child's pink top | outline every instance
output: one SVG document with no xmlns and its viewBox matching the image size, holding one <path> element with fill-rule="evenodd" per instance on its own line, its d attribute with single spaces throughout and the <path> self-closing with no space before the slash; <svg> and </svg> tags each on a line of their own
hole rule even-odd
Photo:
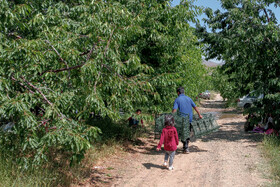
<svg viewBox="0 0 280 187">
<path fill-rule="evenodd" d="M 171 126 L 165 126 L 167 127 L 163 128 L 159 144 L 158 145 L 159 150 L 164 142 L 164 150 L 169 151 L 175 151 L 177 149 L 177 145 L 179 144 L 178 138 L 178 134 L 176 128 Z"/>
</svg>

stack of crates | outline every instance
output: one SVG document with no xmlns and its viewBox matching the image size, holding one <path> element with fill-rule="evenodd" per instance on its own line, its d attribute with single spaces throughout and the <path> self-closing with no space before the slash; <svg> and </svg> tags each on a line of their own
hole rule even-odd
<svg viewBox="0 0 280 187">
<path fill-rule="evenodd" d="M 194 134 L 195 137 L 203 136 L 203 135 L 211 133 L 218 130 L 219 129 L 219 125 L 217 123 L 214 115 L 210 113 L 208 114 L 202 114 L 203 118 L 201 119 L 197 116 L 199 115 L 194 115 L 193 122 L 192 120 L 191 124 Z"/>
<path fill-rule="evenodd" d="M 179 139 L 184 140 L 186 140 L 186 138 L 190 137 L 190 128 L 189 119 L 188 115 L 183 116 L 178 113 L 173 114 L 167 113 L 163 113 L 165 114 L 160 114 L 156 116 L 155 121 L 155 139 L 160 139 L 161 132 L 164 127 L 164 123 L 165 115 L 169 114 L 174 116 L 175 123 L 175 127 L 176 127 L 178 133 Z M 203 118 L 201 119 L 196 115 L 193 116 L 193 119 L 191 124 L 191 128 L 193 132 L 192 134 L 194 137 L 198 137 L 215 131 L 220 127 L 217 123 L 213 114 L 209 113 L 210 114 L 202 114 Z"/>
</svg>

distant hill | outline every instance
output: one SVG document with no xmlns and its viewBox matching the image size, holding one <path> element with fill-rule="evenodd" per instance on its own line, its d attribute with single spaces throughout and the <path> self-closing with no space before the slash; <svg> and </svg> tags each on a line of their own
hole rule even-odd
<svg viewBox="0 0 280 187">
<path fill-rule="evenodd" d="M 207 66 L 208 67 L 215 67 L 220 66 L 224 63 L 217 63 L 210 61 L 203 60 L 203 64 Z"/>
</svg>

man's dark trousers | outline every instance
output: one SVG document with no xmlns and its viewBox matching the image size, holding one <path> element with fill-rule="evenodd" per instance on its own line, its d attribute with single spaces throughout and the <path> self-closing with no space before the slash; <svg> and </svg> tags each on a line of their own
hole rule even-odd
<svg viewBox="0 0 280 187">
<path fill-rule="evenodd" d="M 181 140 L 181 141 L 183 144 L 183 150 L 186 151 L 189 147 L 190 137 L 189 137 L 185 140 Z M 189 135 L 190 135 L 192 128 L 191 124 L 189 124 L 189 133 L 190 131 Z"/>
</svg>

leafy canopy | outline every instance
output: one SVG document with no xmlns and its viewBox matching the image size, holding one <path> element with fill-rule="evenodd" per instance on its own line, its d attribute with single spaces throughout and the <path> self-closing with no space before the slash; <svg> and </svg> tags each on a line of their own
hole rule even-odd
<svg viewBox="0 0 280 187">
<path fill-rule="evenodd" d="M 198 26 L 197 31 L 198 35 L 205 44 L 208 58 L 215 58 L 222 59 L 226 62 L 222 67 L 220 72 L 226 76 L 220 76 L 231 82 L 231 92 L 236 92 L 235 96 L 241 96 L 246 94 L 253 90 L 264 94 L 263 107 L 256 110 L 271 114 L 279 119 L 280 83 L 279 85 L 280 74 L 279 61 L 280 57 L 278 52 L 280 48 L 280 30 L 278 22 L 273 11 L 268 8 L 271 4 L 279 8 L 280 1 L 254 0 L 255 1 L 241 0 L 232 1 L 228 0 L 221 0 L 223 11 L 217 10 L 214 13 L 210 8 L 205 11 L 208 17 L 205 21 L 213 32 L 207 32 L 205 28 Z"/>
<path fill-rule="evenodd" d="M 10 1 L 4 0 L 0 2 L 0 99 L 0 111 L 1 121 L 7 123 L 11 121 L 15 124 L 11 132 L 0 132 L 0 142 L 3 153 L 8 151 L 21 161 L 28 164 L 30 160 L 35 164 L 39 164 L 53 156 L 52 153 L 65 153 L 74 161 L 81 160 L 86 150 L 90 148 L 98 138 L 101 132 L 98 128 L 87 125 L 91 114 L 109 118 L 115 120 L 120 119 L 119 110 L 132 111 L 136 107 L 143 106 L 152 112 L 159 112 L 170 109 L 173 101 L 176 96 L 175 88 L 182 85 L 186 87 L 190 96 L 194 97 L 200 91 L 206 88 L 206 71 L 201 62 L 201 53 L 200 46 L 196 45 L 197 39 L 188 23 L 195 20 L 195 16 L 200 11 L 188 1 L 182 1 L 180 5 L 175 7 L 170 7 L 169 1 L 147 0 L 111 0 L 107 1 L 97 0 L 67 0 L 63 1 L 51 0 L 41 1 L 33 0 L 29 1 L 23 0 Z"/>
</svg>

